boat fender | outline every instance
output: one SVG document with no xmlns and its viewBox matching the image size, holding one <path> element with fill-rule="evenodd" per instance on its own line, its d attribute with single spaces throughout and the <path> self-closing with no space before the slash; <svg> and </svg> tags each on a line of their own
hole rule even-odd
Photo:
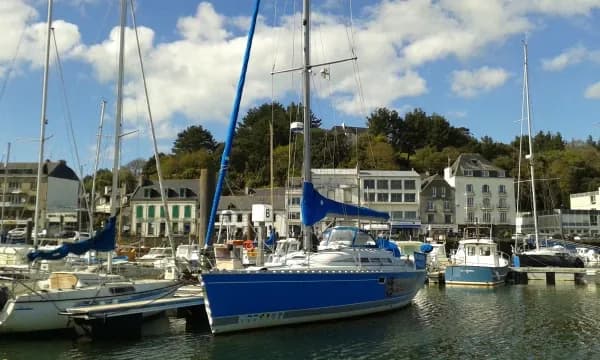
<svg viewBox="0 0 600 360">
<path fill-rule="evenodd" d="M 250 250 L 254 248 L 254 244 L 253 244 L 252 240 L 247 240 L 245 241 L 244 241 L 243 245 L 245 249 Z"/>
</svg>

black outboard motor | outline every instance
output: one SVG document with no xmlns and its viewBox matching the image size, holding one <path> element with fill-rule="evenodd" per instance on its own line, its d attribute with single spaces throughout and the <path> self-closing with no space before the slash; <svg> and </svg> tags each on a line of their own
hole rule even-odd
<svg viewBox="0 0 600 360">
<path fill-rule="evenodd" d="M 0 312 L 4 307 L 4 306 L 9 299 L 9 295 L 10 296 L 8 287 L 0 287 Z"/>
</svg>

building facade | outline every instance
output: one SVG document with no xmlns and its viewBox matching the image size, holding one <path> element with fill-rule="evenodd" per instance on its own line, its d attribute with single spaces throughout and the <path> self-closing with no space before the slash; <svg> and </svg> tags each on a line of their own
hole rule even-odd
<svg viewBox="0 0 600 360">
<path fill-rule="evenodd" d="M 38 230 L 47 229 L 48 234 L 53 234 L 65 228 L 73 228 L 77 227 L 78 206 L 80 190 L 79 178 L 63 159 L 55 163 L 48 160 L 42 166 L 42 174 L 40 186 L 39 217 Z M 1 192 L 0 202 L 2 209 L 2 224 L 6 231 L 17 226 L 32 226 L 35 211 L 37 183 L 37 175 L 38 163 L 9 163 L 0 170 Z"/>
<path fill-rule="evenodd" d="M 491 228 L 493 227 L 511 231 L 515 224 L 515 199 L 513 178 L 508 176 L 506 170 L 497 167 L 479 154 L 461 154 L 451 166 L 444 169 L 444 180 L 455 189 L 456 223 L 461 229 L 478 225 Z"/>
<path fill-rule="evenodd" d="M 166 237 L 166 215 L 158 182 L 150 182 L 138 187 L 130 198 L 131 219 L 130 232 L 134 236 L 147 237 Z M 199 179 L 189 180 L 164 180 L 163 188 L 165 189 L 172 231 L 174 236 L 187 236 L 196 235 L 197 224 Z"/>
<path fill-rule="evenodd" d="M 403 171 L 361 170 L 353 169 L 312 169 L 312 181 L 315 187 L 323 196 L 339 202 L 368 207 L 375 210 L 390 213 L 390 227 L 384 228 L 391 231 L 392 235 L 398 238 L 410 238 L 418 236 L 421 226 L 421 221 L 419 214 L 421 179 L 418 173 L 413 170 Z M 286 197 L 289 207 L 289 225 L 292 230 L 299 233 L 300 229 L 300 207 L 301 189 L 299 185 L 288 191 Z M 372 229 L 384 229 L 383 224 L 366 219 L 349 218 L 336 218 L 336 224 L 357 224 Z M 327 223 L 334 219 L 325 219 L 321 226 L 325 227 Z"/>
<path fill-rule="evenodd" d="M 421 190 L 420 214 L 422 226 L 421 229 L 422 233 L 434 240 L 445 240 L 448 236 L 458 232 L 458 228 L 455 222 L 456 217 L 455 194 L 455 190 L 446 182 L 442 176 L 437 174 L 427 177 L 422 181 Z"/>
<path fill-rule="evenodd" d="M 600 237 L 600 227 L 598 220 L 600 217 L 600 210 L 590 209 L 592 210 L 570 209 L 556 209 L 549 211 L 538 212 L 538 233 L 544 237 L 548 237 L 568 239 L 574 239 L 578 237 L 581 239 L 596 239 Z M 534 225 L 532 213 L 522 213 L 517 219 L 516 229 L 517 233 L 524 234 L 534 234 Z"/>
<path fill-rule="evenodd" d="M 600 210 L 600 189 L 593 191 L 589 192 L 579 193 L 570 194 L 570 209 L 575 210 Z"/>
</svg>

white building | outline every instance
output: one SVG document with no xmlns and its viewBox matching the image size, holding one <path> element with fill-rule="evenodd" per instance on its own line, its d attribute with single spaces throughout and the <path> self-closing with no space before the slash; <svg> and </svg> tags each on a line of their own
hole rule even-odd
<svg viewBox="0 0 600 360">
<path fill-rule="evenodd" d="M 570 194 L 570 210 L 600 210 L 600 189 L 594 191 L 581 193 Z"/>
<path fill-rule="evenodd" d="M 418 235 L 421 224 L 419 216 L 419 210 L 421 179 L 418 173 L 413 170 L 403 171 L 363 170 L 351 169 L 312 169 L 312 181 L 315 187 L 322 195 L 339 202 L 368 207 L 375 210 L 389 213 L 392 233 L 399 234 L 405 238 Z M 301 188 L 296 188 L 289 191 L 287 195 L 290 208 L 289 225 L 299 227 L 300 221 L 300 206 Z M 357 218 L 336 218 L 337 223 L 356 224 Z M 371 221 L 365 219 L 360 221 L 362 225 L 373 225 Z M 333 219 L 324 219 L 327 222 Z"/>
<path fill-rule="evenodd" d="M 451 166 L 444 169 L 444 179 L 455 189 L 456 223 L 461 227 L 477 224 L 485 226 L 505 226 L 507 229 L 515 225 L 515 198 L 513 177 L 508 177 L 505 170 L 497 167 L 479 154 L 461 154 Z"/>
</svg>

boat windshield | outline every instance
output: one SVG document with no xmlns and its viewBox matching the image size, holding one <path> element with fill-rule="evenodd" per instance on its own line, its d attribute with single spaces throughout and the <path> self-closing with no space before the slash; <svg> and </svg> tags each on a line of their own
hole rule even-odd
<svg viewBox="0 0 600 360">
<path fill-rule="evenodd" d="M 359 231 L 355 228 L 335 228 L 327 230 L 323 234 L 323 239 L 320 244 L 322 246 L 331 246 L 335 245 L 340 246 L 374 246 L 376 243 L 372 237 L 368 233 L 361 231 Z"/>
</svg>

